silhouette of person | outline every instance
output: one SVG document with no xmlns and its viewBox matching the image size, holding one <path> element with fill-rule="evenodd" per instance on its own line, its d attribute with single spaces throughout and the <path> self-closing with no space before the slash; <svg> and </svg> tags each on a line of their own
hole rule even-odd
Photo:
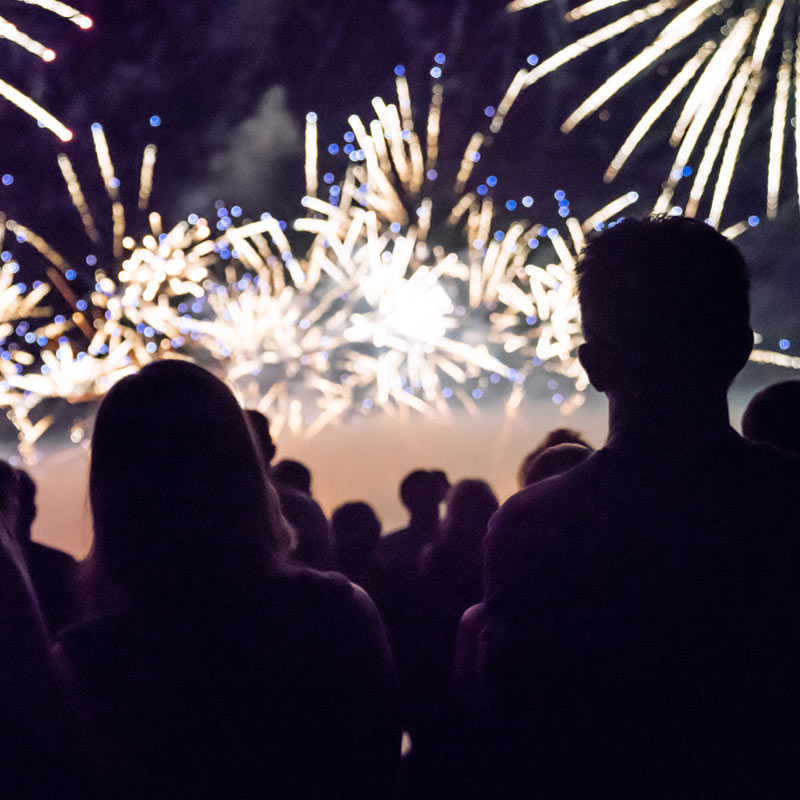
<svg viewBox="0 0 800 800">
<path fill-rule="evenodd" d="M 569 428 L 561 427 L 550 431 L 534 450 L 527 454 L 519 466 L 517 474 L 517 484 L 519 489 L 525 488 L 531 481 L 526 482 L 526 476 L 533 462 L 545 451 L 557 445 L 566 444 L 576 444 L 587 448 L 590 452 L 594 452 L 594 448 L 586 442 L 580 433 Z"/>
<path fill-rule="evenodd" d="M 526 462 L 522 478 L 523 488 L 545 479 L 564 472 L 583 462 L 595 451 L 591 448 L 577 443 L 566 443 L 555 445 L 547 448 L 538 454 L 533 460 Z"/>
<path fill-rule="evenodd" d="M 77 783 L 79 765 L 71 746 L 72 732 L 69 728 L 67 708 L 56 669 L 49 652 L 45 625 L 17 536 L 20 517 L 17 473 L 6 461 L 0 461 L 0 665 L 0 765 L 0 792 L 2 796 L 35 800 L 42 797 L 77 796 L 89 788 Z"/>
<path fill-rule="evenodd" d="M 53 635 L 77 618 L 79 611 L 78 586 L 78 565 L 74 558 L 65 552 L 33 541 L 31 537 L 31 527 L 36 515 L 36 485 L 25 470 L 16 469 L 18 505 L 17 526 L 16 534 L 49 632 Z"/>
<path fill-rule="evenodd" d="M 378 613 L 365 593 L 343 578 L 285 564 L 282 553 L 284 520 L 241 409 L 227 386 L 199 367 L 183 360 L 158 361 L 115 384 L 99 407 L 93 437 L 90 492 L 95 537 L 90 559 L 95 615 L 63 632 L 57 653 L 68 674 L 83 740 L 107 797 L 378 797 L 390 793 L 400 751 L 391 660 Z"/>
<path fill-rule="evenodd" d="M 400 498 L 410 515 L 409 524 L 406 528 L 391 533 L 384 537 L 379 547 L 379 558 L 389 572 L 407 576 L 416 574 L 419 567 L 419 561 L 423 548 L 438 536 L 440 523 L 439 509 L 450 487 L 445 473 L 441 471 L 414 470 L 405 477 L 400 486 Z"/>
<path fill-rule="evenodd" d="M 440 537 L 423 551 L 414 615 L 416 619 L 414 675 L 412 681 L 412 718 L 410 724 L 417 767 L 430 778 L 437 770 L 452 742 L 453 713 L 450 680 L 459 620 L 468 607 L 478 602 L 483 597 L 483 542 L 489 520 L 498 508 L 498 501 L 490 486 L 483 480 L 470 479 L 460 481 L 451 488 L 446 500 L 446 512 Z"/>
<path fill-rule="evenodd" d="M 796 678 L 800 664 L 800 523 L 800 460 L 740 438 L 728 424 L 727 389 L 752 349 L 746 266 L 736 247 L 712 228 L 695 220 L 671 217 L 624 221 L 590 241 L 578 265 L 578 292 L 586 340 L 578 353 L 593 385 L 609 397 L 609 436 L 605 447 L 570 471 L 527 488 L 505 503 L 491 521 L 486 543 L 485 622 L 481 636 L 482 677 L 496 729 L 497 774 L 509 796 L 578 797 L 793 797 L 800 791 L 800 691 Z"/>
<path fill-rule="evenodd" d="M 772 385 L 758 393 L 752 398 L 746 409 L 742 418 L 742 430 L 744 437 L 752 441 L 767 443 L 785 451 L 800 455 L 800 380 L 789 380 Z"/>
<path fill-rule="evenodd" d="M 412 696 L 418 657 L 416 633 L 420 559 L 423 548 L 438 536 L 440 524 L 439 510 L 449 488 L 447 477 L 442 471 L 415 470 L 405 476 L 400 485 L 400 499 L 409 512 L 410 518 L 408 527 L 384 536 L 379 545 L 376 560 L 376 578 L 373 584 L 373 596 L 384 621 L 398 669 L 404 707 L 404 721 L 407 727 L 413 724 Z"/>
<path fill-rule="evenodd" d="M 381 522 L 373 509 L 367 503 L 358 501 L 343 504 L 334 510 L 331 519 L 331 528 L 336 547 L 336 559 L 337 569 L 355 583 L 363 587 L 370 593 L 374 579 L 375 557 L 381 534 Z"/>
<path fill-rule="evenodd" d="M 272 462 L 276 452 L 276 447 L 271 437 L 267 418 L 257 410 L 247 409 L 246 414 L 258 448 L 261 453 L 265 470 L 271 479 L 279 498 L 281 512 L 288 522 L 294 535 L 290 557 L 297 563 L 323 571 L 333 570 L 335 565 L 334 547 L 327 519 L 321 508 L 310 496 L 309 492 L 298 488 L 293 481 L 280 480 L 280 472 L 277 480 L 273 474 Z M 310 491 L 310 472 L 307 485 Z"/>
<path fill-rule="evenodd" d="M 274 483 L 279 484 L 285 484 L 292 487 L 306 495 L 311 496 L 311 474 L 309 469 L 305 465 L 298 461 L 289 459 L 283 459 L 273 466 L 271 472 L 271 476 Z"/>
</svg>

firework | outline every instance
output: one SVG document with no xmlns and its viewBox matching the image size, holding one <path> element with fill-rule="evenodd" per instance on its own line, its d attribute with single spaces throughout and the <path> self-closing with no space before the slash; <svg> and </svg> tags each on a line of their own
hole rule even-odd
<svg viewBox="0 0 800 800">
<path fill-rule="evenodd" d="M 72 132 L 62 123 L 38 104 L 34 100 L 3 80 L 0 80 L 0 95 L 34 118 L 41 126 L 50 130 L 64 142 L 69 141 L 73 138 Z M 56 55 L 55 51 L 18 29 L 15 25 L 0 17 L 0 37 L 12 42 L 46 62 L 54 61 Z M 39 6 L 74 23 L 84 30 L 92 27 L 92 19 L 66 4 L 55 0 L 16 0 L 20 3 Z"/>
<path fill-rule="evenodd" d="M 5 409 L 7 417 L 16 430 L 20 454 L 28 460 L 32 460 L 35 452 L 35 443 L 52 421 L 48 416 L 35 422 L 31 420 L 30 413 L 42 399 L 41 395 L 26 391 L 16 383 L 21 373 L 35 364 L 35 357 L 26 347 L 33 344 L 43 347 L 51 344 L 68 326 L 66 320 L 52 320 L 52 309 L 39 305 L 51 288 L 47 284 L 39 282 L 29 291 L 26 285 L 15 282 L 19 267 L 17 261 L 9 260 L 0 267 L 0 407 Z M 0 245 L 4 242 L 6 230 L 10 230 L 9 222 L 0 217 Z M 39 325 L 32 324 L 39 320 L 43 323 Z"/>
<path fill-rule="evenodd" d="M 310 435 L 349 416 L 373 413 L 447 415 L 455 403 L 476 414 L 483 395 L 504 396 L 508 415 L 516 413 L 532 373 L 541 368 L 562 378 L 547 385 L 564 414 L 583 404 L 587 379 L 576 356 L 581 337 L 579 308 L 575 294 L 575 264 L 590 232 L 615 223 L 638 198 L 634 192 L 625 194 L 580 222 L 561 193 L 555 193 L 565 218 L 557 227 L 518 218 L 509 220 L 490 197 L 468 190 L 475 159 L 468 157 L 459 170 L 454 190 L 441 187 L 436 174 L 441 87 L 434 87 L 423 140 L 415 134 L 407 85 L 399 75 L 397 105 L 376 97 L 372 121 L 350 117 L 352 151 L 349 165 L 336 184 L 328 173 L 318 182 L 317 117 L 308 116 L 305 215 L 288 225 L 267 214 L 253 222 L 233 223 L 241 210 L 219 207 L 216 237 L 205 219 L 194 216 L 164 232 L 159 214 L 148 214 L 148 232 L 138 239 L 127 234 L 113 164 L 101 127 L 92 130 L 112 210 L 113 242 L 105 249 L 119 252 L 96 271 L 94 288 L 84 301 L 61 291 L 75 309 L 71 319 L 46 334 L 41 351 L 0 362 L 5 379 L 0 397 L 28 450 L 48 423 L 30 421 L 29 412 L 41 398 L 61 397 L 75 402 L 99 398 L 117 380 L 157 357 L 189 357 L 227 380 L 243 404 L 268 414 L 277 436 L 283 428 Z M 97 243 L 101 238 L 71 163 L 62 158 L 59 165 L 88 237 Z M 49 259 L 54 284 L 68 275 L 68 263 L 34 232 L 10 221 L 6 227 Z M 138 199 L 149 197 L 155 153 L 146 149 Z M 81 346 L 63 335 L 63 326 L 81 321 L 89 329 Z M 0 277 L 0 314 L 12 285 Z M 473 135 L 466 151 L 474 153 L 480 141 Z M 745 229 L 739 224 L 725 232 L 732 237 Z M 530 216 L 533 199 L 520 201 Z"/>
<path fill-rule="evenodd" d="M 772 125 L 767 147 L 766 193 L 767 214 L 771 217 L 777 213 L 786 141 L 793 137 L 798 171 L 800 167 L 800 130 L 789 125 L 789 101 L 792 96 L 796 108 L 800 94 L 800 30 L 797 26 L 798 6 L 794 0 L 769 0 L 756 6 L 739 2 L 719 3 L 714 0 L 660 0 L 642 4 L 589 32 L 529 70 L 523 70 L 514 78 L 492 121 L 492 131 L 497 132 L 519 92 L 551 72 L 597 46 L 644 24 L 658 31 L 649 44 L 601 84 L 567 118 L 561 128 L 566 133 L 596 111 L 635 78 L 651 68 L 667 69 L 684 59 L 620 147 L 604 176 L 606 181 L 612 180 L 652 126 L 672 108 L 679 108 L 669 144 L 678 149 L 667 180 L 653 211 L 669 211 L 678 183 L 692 177 L 685 214 L 695 216 L 708 190 L 712 193 L 707 216 L 713 225 L 719 224 L 745 134 L 752 117 L 768 107 Z M 567 19 L 575 21 L 595 14 L 614 13 L 622 0 L 591 0 L 567 13 Z M 517 11 L 537 3 L 522 0 L 509 4 L 508 11 Z M 800 202 L 800 172 L 796 183 Z"/>
<path fill-rule="evenodd" d="M 629 193 L 583 223 L 569 218 L 565 236 L 553 228 L 521 221 L 499 226 L 492 200 L 465 190 L 474 161 L 461 167 L 455 193 L 445 191 L 447 203 L 441 204 L 435 174 L 442 87 L 434 86 L 423 142 L 414 131 L 407 83 L 402 73 L 397 80 L 398 104 L 373 99 L 374 118 L 367 123 L 351 116 L 352 162 L 339 182 L 329 186 L 329 200 L 318 197 L 317 116 L 307 115 L 306 216 L 293 222 L 294 231 L 314 236 L 301 255 L 295 253 L 277 220 L 271 218 L 225 231 L 226 242 L 235 255 L 223 278 L 203 281 L 204 299 L 193 303 L 151 305 L 145 315 L 153 327 L 166 331 L 184 352 L 222 372 L 246 402 L 267 413 L 276 427 L 312 433 L 336 419 L 380 409 L 388 413 L 448 415 L 451 401 L 477 413 L 477 400 L 501 380 L 510 384 L 507 410 L 514 411 L 522 399 L 525 381 L 536 365 L 564 375 L 573 388 L 563 410 L 581 405 L 586 379 L 575 355 L 581 332 L 572 271 L 586 231 L 618 214 L 637 197 Z M 440 233 L 461 244 L 454 248 L 440 244 Z M 244 234 L 255 236 L 255 247 L 244 246 Z"/>
</svg>

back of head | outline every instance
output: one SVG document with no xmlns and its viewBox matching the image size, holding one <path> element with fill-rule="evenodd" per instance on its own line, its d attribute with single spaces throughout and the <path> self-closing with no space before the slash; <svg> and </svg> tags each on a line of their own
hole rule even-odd
<svg viewBox="0 0 800 800">
<path fill-rule="evenodd" d="M 489 520 L 499 507 L 498 501 L 490 486 L 484 480 L 474 479 L 467 479 L 458 482 L 451 490 L 447 500 L 447 508 L 443 526 L 443 540 L 453 542 L 468 546 L 479 546 L 486 532 Z"/>
<path fill-rule="evenodd" d="M 309 469 L 302 463 L 291 459 L 283 459 L 276 464 L 270 472 L 270 476 L 273 482 L 289 486 L 307 495 L 311 496 L 311 474 Z"/>
<path fill-rule="evenodd" d="M 590 240 L 577 267 L 579 298 L 586 344 L 615 364 L 615 380 L 639 383 L 670 383 L 676 379 L 728 386 L 748 357 L 753 338 L 749 325 L 749 282 L 745 263 L 737 248 L 712 227 L 694 219 L 672 216 L 641 220 L 627 219 Z M 591 365 L 584 363 L 592 378 Z"/>
<path fill-rule="evenodd" d="M 432 509 L 438 509 L 439 504 L 443 501 L 449 488 L 449 483 L 444 473 L 440 470 L 433 471 L 421 470 L 415 470 L 407 475 L 401 483 L 400 488 L 401 501 L 412 514 L 418 511 L 428 511 Z"/>
<path fill-rule="evenodd" d="M 583 439 L 582 435 L 573 429 L 562 427 L 550 431 L 536 448 L 525 456 L 517 472 L 517 485 L 521 489 L 528 485 L 525 477 L 533 462 L 546 450 L 557 445 L 571 443 L 579 445 L 593 452 L 591 445 Z"/>
<path fill-rule="evenodd" d="M 154 597 L 165 591 L 176 595 L 202 592 L 209 583 L 239 581 L 246 586 L 249 571 L 260 572 L 269 565 L 281 539 L 281 519 L 277 509 L 277 499 L 268 484 L 244 416 L 232 394 L 223 383 L 202 368 L 185 361 L 169 360 L 156 362 L 115 384 L 99 407 L 93 436 L 90 475 L 90 493 L 95 535 L 92 557 L 95 574 L 125 589 L 130 596 Z"/>
<path fill-rule="evenodd" d="M 359 565 L 372 557 L 380 541 L 381 523 L 372 507 L 364 502 L 349 502 L 338 507 L 333 513 L 331 519 L 331 529 L 335 542 L 339 567 L 345 570 L 349 567 Z"/>
<path fill-rule="evenodd" d="M 544 479 L 564 473 L 586 460 L 594 451 L 589 447 L 574 442 L 555 445 L 541 452 L 534 460 L 527 464 L 523 477 L 523 486 L 527 487 Z"/>
<path fill-rule="evenodd" d="M 745 437 L 753 441 L 767 443 L 791 453 L 800 454 L 800 380 L 791 380 L 775 384 L 764 389 L 752 398 L 742 418 L 742 432 Z"/>
</svg>

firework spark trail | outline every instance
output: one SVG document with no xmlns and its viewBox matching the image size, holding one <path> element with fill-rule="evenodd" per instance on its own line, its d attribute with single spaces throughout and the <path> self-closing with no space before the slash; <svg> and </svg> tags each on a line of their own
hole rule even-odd
<svg viewBox="0 0 800 800">
<path fill-rule="evenodd" d="M 34 101 L 31 97 L 23 93 L 7 82 L 0 80 L 0 95 L 32 117 L 42 126 L 50 130 L 64 142 L 71 141 L 73 134 L 64 124 Z M 6 39 L 47 62 L 53 61 L 56 57 L 55 51 L 39 42 L 8 21 L 0 17 L 0 38 Z M 55 0 L 16 0 L 23 4 L 39 6 L 74 23 L 84 30 L 92 28 L 92 19 L 66 4 Z"/>
<path fill-rule="evenodd" d="M 50 318 L 53 309 L 39 305 L 51 288 L 42 282 L 29 291 L 22 285 L 15 282 L 18 265 L 16 261 L 7 261 L 0 268 L 0 364 L 0 407 L 5 409 L 7 417 L 17 431 L 19 453 L 29 461 L 35 458 L 35 443 L 52 422 L 48 416 L 34 422 L 30 419 L 30 411 L 42 400 L 41 396 L 23 390 L 14 383 L 24 369 L 30 368 L 35 362 L 35 356 L 15 343 L 5 346 L 11 335 L 26 335 L 40 345 L 49 343 L 66 330 L 67 324 L 54 321 L 47 321 L 37 327 L 31 327 L 31 321 Z M 2 245 L 7 224 L 5 220 L 0 220 L 0 243 Z"/>
<path fill-rule="evenodd" d="M 374 99 L 375 118 L 365 124 L 356 116 L 350 118 L 352 136 L 359 149 L 327 201 L 317 195 L 316 118 L 310 117 L 306 171 L 308 194 L 303 200 L 307 214 L 291 223 L 298 239 L 286 234 L 287 225 L 268 215 L 236 226 L 224 215 L 216 238 L 205 220 L 194 216 L 165 233 L 159 214 L 148 215 L 150 231 L 138 240 L 117 229 L 113 235 L 122 254 L 99 269 L 86 318 L 92 322 L 89 345 L 79 353 L 57 327 L 47 329 L 47 345 L 35 357 L 23 350 L 10 361 L 0 360 L 0 402 L 7 408 L 29 458 L 48 421 L 33 422 L 28 413 L 44 397 L 63 397 L 73 401 L 99 398 L 118 379 L 159 357 L 191 357 L 226 379 L 243 402 L 269 415 L 277 433 L 283 428 L 312 435 L 331 423 L 378 408 L 389 414 L 449 415 L 451 402 L 478 414 L 478 401 L 495 383 L 510 382 L 505 412 L 513 417 L 523 399 L 527 379 L 536 368 L 563 375 L 566 396 L 552 396 L 565 414 L 583 403 L 587 379 L 576 356 L 582 333 L 573 272 L 589 232 L 615 222 L 638 198 L 627 192 L 583 221 L 569 215 L 560 229 L 521 219 L 498 225 L 498 203 L 466 190 L 470 175 L 465 175 L 460 193 L 446 192 L 443 205 L 432 167 L 437 157 L 441 88 L 437 83 L 428 111 L 425 143 L 413 134 L 407 84 L 398 79 L 398 105 Z M 49 259 L 53 273 L 63 279 L 70 265 L 40 237 L 11 220 L 6 227 Z M 102 129 L 95 129 L 98 160 L 111 203 L 119 202 L 118 184 Z M 88 235 L 96 229 L 71 164 L 59 166 Z M 791 357 L 757 350 L 753 359 L 792 366 Z M 454 249 L 439 243 L 442 226 L 463 243 Z M 0 278 L 0 323 L 7 291 L 12 292 L 9 274 Z M 738 224 L 725 232 L 734 237 L 745 228 Z"/>
<path fill-rule="evenodd" d="M 271 217 L 226 230 L 216 248 L 228 246 L 235 255 L 223 278 L 214 273 L 202 282 L 203 300 L 176 305 L 161 293 L 149 295 L 140 319 L 177 342 L 181 351 L 220 371 L 249 403 L 268 413 L 276 427 L 312 433 L 334 420 L 380 407 L 388 413 L 448 414 L 450 399 L 477 413 L 476 401 L 490 385 L 504 379 L 512 383 L 507 408 L 512 414 L 524 395 L 524 382 L 537 364 L 565 376 L 576 389 L 563 408 L 580 406 L 587 380 L 575 356 L 581 332 L 572 272 L 588 231 L 615 217 L 638 198 L 629 192 L 582 223 L 570 217 L 565 235 L 552 228 L 519 220 L 498 228 L 494 201 L 465 190 L 475 158 L 460 169 L 461 192 L 447 193 L 443 211 L 435 178 L 442 90 L 436 83 L 427 112 L 424 145 L 415 134 L 407 83 L 401 74 L 397 80 L 397 104 L 376 97 L 371 103 L 376 117 L 366 123 L 354 115 L 349 121 L 357 152 L 327 201 L 317 196 L 317 118 L 308 115 L 305 216 L 294 221 L 293 230 L 313 237 L 302 256 L 293 250 L 280 225 Z M 440 217 L 459 235 L 464 245 L 455 251 L 438 244 Z M 129 270 L 130 278 L 141 287 L 144 278 Z M 479 138 L 473 137 L 467 151 L 477 150 Z"/>
<path fill-rule="evenodd" d="M 428 124 L 425 153 L 411 134 L 404 106 L 404 84 L 397 80 L 401 110 L 377 97 L 372 103 L 377 118 L 366 125 L 356 116 L 349 123 L 364 157 L 351 166 L 341 186 L 336 205 L 308 197 L 304 205 L 317 216 L 295 221 L 295 228 L 317 234 L 308 261 L 317 253 L 328 278 L 341 283 L 348 297 L 350 324 L 343 338 L 372 348 L 361 352 L 342 350 L 350 374 L 343 383 L 367 391 L 367 404 L 406 406 L 425 412 L 447 412 L 443 396 L 446 381 L 455 384 L 448 390 L 472 411 L 477 407 L 463 387 L 469 379 L 506 378 L 513 384 L 509 408 L 518 406 L 534 358 L 577 383 L 577 406 L 587 382 L 575 354 L 581 330 L 571 276 L 587 230 L 603 224 L 637 199 L 631 192 L 600 211 L 581 226 L 574 218 L 567 221 L 571 248 L 556 230 L 517 221 L 497 230 L 493 201 L 468 193 L 454 196 L 448 223 L 463 226 L 464 246 L 462 252 L 450 252 L 430 239 L 434 186 L 424 180 L 438 151 L 438 124 Z M 541 251 L 554 254 L 556 261 L 541 269 L 531 264 L 537 232 L 548 231 Z M 436 84 L 427 118 L 439 118 L 442 88 Z M 462 166 L 459 188 L 465 189 L 474 159 Z M 467 151 L 476 151 L 478 139 L 473 137 Z M 513 353 L 513 366 L 506 362 Z"/>
<path fill-rule="evenodd" d="M 488 375 L 513 381 L 517 371 L 503 362 L 503 349 L 485 341 L 490 307 L 499 303 L 508 275 L 523 268 L 530 248 L 521 243 L 527 226 L 516 222 L 495 237 L 494 208 L 490 200 L 476 201 L 474 194 L 458 197 L 449 215 L 465 232 L 467 259 L 429 240 L 435 208 L 428 176 L 437 157 L 441 88 L 437 83 L 428 112 L 424 147 L 414 132 L 407 84 L 398 77 L 398 105 L 374 98 L 375 118 L 365 124 L 356 116 L 349 120 L 360 154 L 338 184 L 335 204 L 308 194 L 304 200 L 308 215 L 294 222 L 294 230 L 314 237 L 302 256 L 295 253 L 274 218 L 227 229 L 218 245 L 228 244 L 236 254 L 237 266 L 227 268 L 224 281 L 213 275 L 202 281 L 204 300 L 179 307 L 151 294 L 141 319 L 181 343 L 181 351 L 217 367 L 249 401 L 270 414 L 276 426 L 313 432 L 334 419 L 380 406 L 390 413 L 448 413 L 448 395 L 460 400 L 469 410 L 478 410 L 469 388 L 488 381 Z M 567 292 L 549 296 L 542 292 L 549 303 L 541 349 L 566 361 L 562 346 L 575 327 L 561 310 Z M 307 188 L 316 190 L 317 152 L 309 145 L 306 166 Z M 310 115 L 306 143 L 316 143 L 316 118 Z M 522 380 L 514 384 L 519 395 Z"/>
<path fill-rule="evenodd" d="M 776 216 L 783 175 L 784 142 L 791 133 L 789 122 L 789 97 L 800 97 L 800 43 L 797 0 L 769 0 L 754 7 L 738 2 L 720 4 L 713 0 L 664 0 L 635 8 L 584 35 L 529 70 L 520 70 L 498 106 L 490 128 L 499 131 L 507 114 L 521 91 L 551 72 L 592 49 L 643 24 L 658 31 L 652 41 L 591 93 L 564 122 L 562 128 L 566 133 L 609 101 L 637 76 L 658 65 L 672 65 L 685 47 L 692 47 L 691 54 L 634 127 L 612 161 L 603 179 L 611 181 L 650 129 L 687 91 L 670 144 L 680 148 L 655 211 L 668 210 L 678 182 L 692 171 L 687 169 L 693 149 L 704 140 L 701 174 L 693 180 L 686 214 L 697 215 L 702 196 L 716 169 L 710 215 L 714 224 L 719 224 L 746 131 L 754 111 L 765 103 L 771 111 L 771 133 L 766 151 L 766 205 L 768 218 Z M 614 13 L 623 0 L 592 0 L 567 13 L 567 20 L 578 20 L 596 13 Z M 797 196 L 800 204 L 800 132 L 796 132 Z M 519 0 L 506 6 L 511 13 L 539 3 L 530 0 Z M 773 99 L 760 88 L 769 82 Z M 697 50 L 696 40 L 707 40 Z M 633 0 L 625 0 L 627 9 Z"/>
</svg>

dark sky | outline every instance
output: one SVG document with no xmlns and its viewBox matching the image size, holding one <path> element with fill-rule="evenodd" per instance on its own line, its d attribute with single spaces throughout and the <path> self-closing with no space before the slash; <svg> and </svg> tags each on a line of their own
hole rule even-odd
<svg viewBox="0 0 800 800">
<path fill-rule="evenodd" d="M 392 96 L 394 65 L 404 64 L 420 111 L 429 99 L 434 54 L 445 52 L 441 171 L 454 171 L 471 131 L 488 127 L 483 108 L 498 101 L 513 76 L 532 52 L 544 57 L 568 41 L 572 32 L 562 20 L 566 5 L 559 0 L 510 16 L 500 0 L 130 0 L 73 0 L 96 24 L 86 32 L 44 11 L 9 0 L 0 0 L 0 14 L 57 51 L 57 60 L 49 65 L 1 40 L 3 77 L 25 90 L 73 129 L 76 138 L 66 146 L 8 103 L 0 102 L 0 173 L 14 175 L 13 185 L 0 185 L 0 208 L 44 235 L 78 264 L 90 249 L 57 170 L 56 155 L 61 148 L 72 158 L 100 224 L 108 224 L 108 209 L 93 154 L 90 126 L 96 120 L 105 126 L 124 197 L 135 198 L 142 148 L 151 140 L 159 146 L 153 203 L 170 225 L 189 212 L 212 213 L 215 199 L 240 204 L 251 217 L 266 210 L 286 218 L 297 212 L 303 189 L 302 138 L 304 114 L 313 109 L 320 117 L 320 145 L 341 140 L 349 113 L 368 115 L 372 95 Z M 645 43 L 636 34 L 565 68 L 522 95 L 503 130 L 483 156 L 475 177 L 498 176 L 498 200 L 534 194 L 540 215 L 555 217 L 554 189 L 565 189 L 580 217 L 629 189 L 639 190 L 645 204 L 653 202 L 673 156 L 657 132 L 610 188 L 600 180 L 607 161 L 667 77 L 654 71 L 607 105 L 607 121 L 593 117 L 568 137 L 558 133 L 558 125 L 585 93 Z M 797 209 L 790 196 L 777 223 L 762 224 L 740 240 L 755 270 L 755 312 L 768 336 L 793 336 L 800 344 L 800 327 L 794 310 L 798 296 Z M 762 178 L 763 123 L 757 123 L 735 186 L 729 221 L 763 213 Z M 342 175 L 344 161 L 321 162 Z M 148 124 L 152 114 L 163 120 L 157 129 Z"/>
</svg>

